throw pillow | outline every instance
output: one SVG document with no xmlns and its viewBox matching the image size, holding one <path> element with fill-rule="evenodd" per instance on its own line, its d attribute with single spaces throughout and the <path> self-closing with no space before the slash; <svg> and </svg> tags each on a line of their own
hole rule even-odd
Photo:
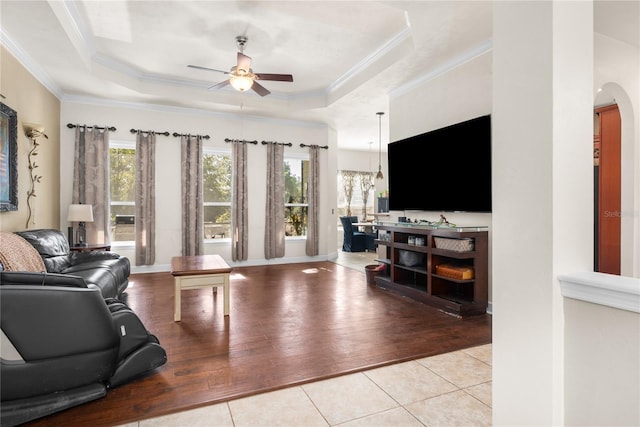
<svg viewBox="0 0 640 427">
<path fill-rule="evenodd" d="M 42 258 L 35 248 L 24 239 L 16 234 L 9 232 L 0 232 L 0 261 L 5 271 L 18 271 L 41 272 L 46 271 Z"/>
</svg>

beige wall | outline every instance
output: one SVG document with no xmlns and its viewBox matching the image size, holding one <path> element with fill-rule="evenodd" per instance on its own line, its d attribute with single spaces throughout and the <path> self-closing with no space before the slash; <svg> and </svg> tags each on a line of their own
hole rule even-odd
<svg viewBox="0 0 640 427">
<path fill-rule="evenodd" d="M 17 112 L 18 126 L 18 211 L 0 212 L 0 231 L 15 231 L 30 228 L 58 228 L 60 221 L 59 213 L 60 183 L 60 146 L 59 142 L 60 128 L 60 101 L 28 72 L 4 47 L 0 47 L 0 93 L 4 96 L 3 103 Z M 22 126 L 23 122 L 37 123 L 45 126 L 45 132 L 50 138 L 38 138 L 40 145 L 33 160 L 37 166 L 36 174 L 42 176 L 41 182 L 36 184 L 35 191 L 36 197 L 31 198 L 32 218 L 28 228 L 26 224 L 28 215 L 27 202 L 27 192 L 30 187 L 30 175 L 28 167 L 28 153 L 31 148 L 31 141 L 25 136 Z"/>
</svg>

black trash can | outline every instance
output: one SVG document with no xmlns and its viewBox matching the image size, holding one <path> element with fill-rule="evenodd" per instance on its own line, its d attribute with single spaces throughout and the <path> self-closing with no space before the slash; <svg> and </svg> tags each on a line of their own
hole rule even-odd
<svg viewBox="0 0 640 427">
<path fill-rule="evenodd" d="M 369 265 L 365 266 L 366 281 L 367 285 L 375 285 L 375 277 L 383 274 L 385 268 L 385 264 L 373 264 Z"/>
</svg>

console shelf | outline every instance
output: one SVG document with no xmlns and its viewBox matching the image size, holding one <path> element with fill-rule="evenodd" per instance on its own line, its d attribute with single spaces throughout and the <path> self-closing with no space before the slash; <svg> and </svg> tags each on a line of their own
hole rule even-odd
<svg viewBox="0 0 640 427">
<path fill-rule="evenodd" d="M 428 226 L 394 224 L 377 224 L 380 237 L 375 241 L 381 249 L 377 261 L 388 265 L 384 275 L 374 278 L 377 286 L 420 301 L 459 317 L 464 317 L 486 313 L 488 298 L 488 233 L 484 227 L 439 228 Z M 463 276 L 471 273 L 472 277 Z M 461 277 L 453 277 L 459 273 Z"/>
</svg>

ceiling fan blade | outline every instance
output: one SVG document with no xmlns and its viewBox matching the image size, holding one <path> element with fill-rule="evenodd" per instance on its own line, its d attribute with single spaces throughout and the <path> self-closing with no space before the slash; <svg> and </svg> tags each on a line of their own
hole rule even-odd
<svg viewBox="0 0 640 427">
<path fill-rule="evenodd" d="M 216 84 L 209 87 L 208 90 L 216 90 L 221 88 L 230 84 L 230 80 L 228 79 L 226 80 Z"/>
<path fill-rule="evenodd" d="M 292 75 L 288 74 L 279 74 L 259 73 L 254 73 L 256 77 L 256 79 L 263 80 L 278 81 L 293 82 L 293 78 Z"/>
<path fill-rule="evenodd" d="M 254 80 L 253 84 L 251 88 L 257 93 L 261 96 L 263 96 L 263 97 L 270 94 L 271 92 Z"/>
<path fill-rule="evenodd" d="M 210 68 L 206 67 L 199 66 L 193 65 L 187 65 L 187 67 L 204 70 L 208 71 L 221 72 L 219 73 L 229 74 L 229 72 Z"/>
<path fill-rule="evenodd" d="M 237 70 L 243 70 L 248 73 L 250 69 L 251 65 L 251 58 L 247 56 L 240 52 L 238 52 L 237 55 Z"/>
</svg>

